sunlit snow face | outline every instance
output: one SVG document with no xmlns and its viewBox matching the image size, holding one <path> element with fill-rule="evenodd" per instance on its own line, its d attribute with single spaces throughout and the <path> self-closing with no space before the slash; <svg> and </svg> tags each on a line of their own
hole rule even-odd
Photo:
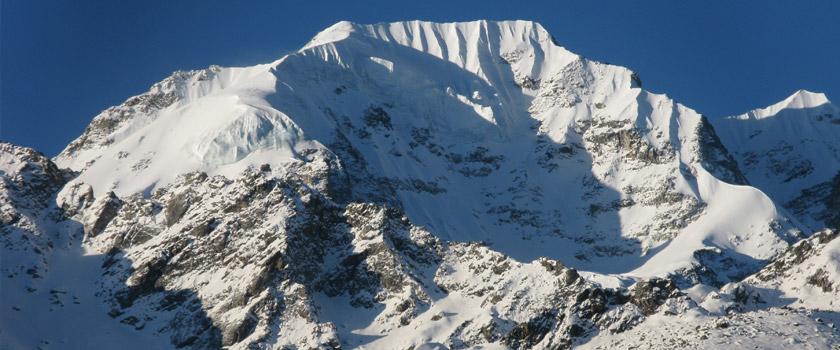
<svg viewBox="0 0 840 350">
<path fill-rule="evenodd" d="M 342 33 L 359 29 L 352 35 L 321 36 L 306 48 L 265 66 L 217 69 L 211 79 L 189 79 L 180 91 L 178 102 L 114 139 L 78 180 L 94 184 L 96 194 L 111 189 L 122 195 L 164 187 L 180 174 L 195 171 L 235 177 L 245 168 L 267 163 L 280 170 L 282 161 L 306 161 L 295 152 L 302 143 L 318 143 L 332 155 L 349 149 L 355 159 L 340 158 L 342 165 L 358 161 L 357 176 L 401 186 L 398 195 L 411 219 L 432 228 L 443 237 L 467 240 L 492 239 L 508 248 L 505 252 L 527 261 L 543 254 L 579 262 L 580 266 L 602 272 L 626 272 L 648 261 L 647 249 L 655 248 L 679 232 L 696 234 L 689 240 L 673 243 L 676 259 L 664 254 L 650 268 L 682 269 L 685 255 L 702 246 L 709 233 L 744 229 L 717 226 L 719 222 L 695 220 L 693 226 L 679 226 L 692 215 L 694 203 L 708 203 L 705 212 L 724 211 L 739 200 L 763 203 L 754 221 L 762 223 L 776 214 L 770 201 L 748 188 L 732 189 L 721 185 L 698 165 L 692 152 L 700 115 L 663 96 L 646 93 L 632 83 L 632 71 L 586 60 L 550 42 L 544 30 L 532 24 L 516 22 L 496 25 L 404 23 L 374 27 L 337 26 Z M 536 249 L 524 236 L 568 243 L 572 234 L 617 238 L 624 246 L 597 246 L 598 239 L 561 248 L 549 242 Z M 681 152 L 660 162 L 638 156 L 652 149 Z M 662 191 L 691 200 L 646 204 Z M 579 260 L 577 250 L 601 249 L 607 252 L 589 260 Z M 622 254 L 633 261 L 616 269 L 612 254 Z M 531 221 L 521 220 L 512 207 L 534 215 Z M 561 226 L 566 236 L 546 234 L 548 228 Z M 683 216 L 662 216 L 663 204 Z M 560 220 L 561 215 L 583 215 L 581 220 Z"/>
<path fill-rule="evenodd" d="M 220 127 L 209 130 L 196 138 L 192 144 L 192 153 L 206 165 L 222 165 L 237 162 L 253 152 L 260 150 L 268 150 L 291 149 L 301 137 L 301 131 L 280 116 L 273 113 L 257 110 L 251 107 L 241 106 L 242 114 L 234 118 Z"/>
</svg>

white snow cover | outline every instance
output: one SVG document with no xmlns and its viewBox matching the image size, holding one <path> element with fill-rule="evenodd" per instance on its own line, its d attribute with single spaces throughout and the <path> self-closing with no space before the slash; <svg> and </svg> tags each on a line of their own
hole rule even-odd
<svg viewBox="0 0 840 350">
<path fill-rule="evenodd" d="M 802 190 L 830 181 L 837 173 L 840 162 L 840 108 L 830 102 L 824 94 L 800 90 L 780 102 L 765 108 L 756 109 L 741 115 L 725 118 L 711 119 L 722 141 L 738 160 L 741 169 L 752 185 L 766 192 L 780 204 L 785 205 L 803 194 Z M 817 230 L 823 224 L 808 217 L 799 216 L 799 220 Z M 814 201 L 806 197 L 805 201 Z"/>
<path fill-rule="evenodd" d="M 692 266 L 692 251 L 705 247 L 729 249 L 758 260 L 768 259 L 786 246 L 785 237 L 766 229 L 771 222 L 786 222 L 769 198 L 755 188 L 727 185 L 705 171 L 697 160 L 696 134 L 701 115 L 667 97 L 640 89 L 631 70 L 587 60 L 557 45 L 541 25 L 525 21 L 438 23 L 413 21 L 371 25 L 340 22 L 320 33 L 302 49 L 269 64 L 243 68 L 221 68 L 177 86 L 177 101 L 143 118 L 128 119 L 107 135 L 107 142 L 62 152 L 56 159 L 57 164 L 82 172 L 74 181 L 91 184 L 97 196 L 112 190 L 122 197 L 137 192 L 148 193 L 171 182 L 177 175 L 192 171 L 233 176 L 244 169 L 266 163 L 281 169 L 308 148 L 329 148 L 337 131 L 353 136 L 347 125 L 360 126 L 368 122 L 362 116 L 373 107 L 383 106 L 391 120 L 358 146 L 371 173 L 388 178 L 434 183 L 443 188 L 443 193 L 399 191 L 402 203 L 411 218 L 444 239 L 484 241 L 524 262 L 546 255 L 586 270 L 649 277 Z M 643 236 L 660 211 L 655 206 L 635 205 L 622 209 L 615 218 L 597 217 L 588 222 L 572 219 L 592 208 L 577 199 L 590 195 L 579 185 L 583 180 L 601 184 L 600 201 L 628 198 L 621 192 L 655 182 L 672 183 L 676 192 L 706 205 L 698 219 L 688 223 L 674 241 Z M 644 167 L 622 165 L 620 156 L 597 157 L 584 154 L 559 163 L 556 172 L 539 167 L 538 141 L 560 146 L 582 143 L 580 129 L 590 124 L 611 125 L 615 123 L 643 130 L 640 139 L 655 149 L 677 152 L 671 161 Z M 614 240 L 637 253 L 579 259 L 580 248 L 568 238 L 594 231 L 605 240 Z M 428 131 L 436 146 L 449 153 L 475 157 L 493 164 L 453 169 L 457 164 L 425 151 L 414 151 L 418 131 Z M 532 211 L 542 222 L 514 227 L 504 221 L 510 204 Z M 551 225 L 562 225 L 561 235 L 546 233 Z M 733 210 L 746 205 L 753 209 L 746 214 Z M 512 191 L 500 191 L 516 183 L 523 188 Z M 491 169 L 491 176 L 473 175 Z"/>
<path fill-rule="evenodd" d="M 823 95 L 801 91 L 776 105 L 728 119 L 712 121 L 721 140 L 745 171 L 749 186 L 723 182 L 701 153 L 702 115 L 666 96 L 643 90 L 639 78 L 629 69 L 585 59 L 561 47 L 541 25 L 526 21 L 481 21 L 450 23 L 413 21 L 367 25 L 341 21 L 321 32 L 299 50 L 270 63 L 242 68 L 219 68 L 177 73 L 121 105 L 102 112 L 85 132 L 53 160 L 60 166 L 79 172 L 58 196 L 59 206 L 89 189 L 102 202 L 110 190 L 120 197 L 147 196 L 176 182 L 180 175 L 196 171 L 233 178 L 267 163 L 274 175 L 319 161 L 312 154 L 354 153 L 363 164 L 342 164 L 360 177 L 392 187 L 408 219 L 444 241 L 482 241 L 487 251 L 478 255 L 487 260 L 512 258 L 509 271 L 478 276 L 469 269 L 475 261 L 445 261 L 439 280 L 465 287 L 434 300 L 406 327 L 398 326 L 381 311 L 352 307 L 346 298 L 314 294 L 320 317 L 330 321 L 345 345 L 387 350 L 396 347 L 435 348 L 467 320 L 475 327 L 505 308 L 509 319 L 523 323 L 557 288 L 537 259 L 546 256 L 579 270 L 584 279 L 608 287 L 628 286 L 638 280 L 689 270 L 703 263 L 694 253 L 707 250 L 734 259 L 734 267 L 750 271 L 783 252 L 798 235 L 797 223 L 778 204 L 796 197 L 802 188 L 826 182 L 840 166 L 839 111 Z M 74 291 L 81 305 L 61 309 L 63 319 L 85 318 L 88 329 L 117 322 L 106 319 L 92 287 L 109 238 L 104 235 L 70 248 L 76 255 L 58 251 L 44 257 L 57 267 L 38 283 L 37 300 L 52 297 L 51 289 Z M 630 333 L 580 341 L 587 348 L 632 347 L 673 348 L 664 332 L 689 333 L 700 328 L 710 337 L 732 335 L 716 327 L 717 318 L 695 309 L 676 320 L 660 312 Z M 834 339 L 821 338 L 828 326 L 810 321 L 810 315 L 758 310 L 730 321 L 740 325 L 766 320 L 753 334 L 758 345 L 776 344 L 787 337 L 827 348 Z M 258 272 L 253 265 L 179 277 L 171 285 L 195 292 L 200 299 L 218 302 Z M 31 295 L 4 290 L 3 306 L 24 305 L 37 325 L 11 324 L 16 318 L 0 317 L 2 330 L 24 333 L 23 339 L 38 339 L 52 313 L 48 304 L 31 304 Z M 808 260 L 801 270 L 810 274 L 823 264 L 834 281 L 839 275 L 836 241 Z M 781 182 L 778 177 L 798 171 L 766 172 L 794 153 L 813 165 L 808 175 Z M 324 335 L 307 333 L 311 324 L 284 324 L 275 336 L 291 344 Z M 84 339 L 69 336 L 77 325 L 63 325 L 51 339 L 58 347 L 85 347 Z M 163 234 L 128 252 L 147 260 L 155 259 Z M 93 344 L 116 345 L 129 329 L 116 327 L 100 334 Z M 506 293 L 497 305 L 486 307 L 477 293 L 489 285 Z M 787 295 L 799 295 L 805 277 L 771 287 Z M 773 332 L 773 328 L 793 319 L 812 328 L 802 332 Z M 208 312 L 237 319 L 248 317 L 245 307 Z M 710 338 L 692 338 L 687 346 L 712 349 L 721 345 Z M 0 176 L 20 170 L 13 160 L 0 158 Z M 750 152 L 780 148 L 776 153 L 755 156 L 767 166 L 750 166 Z M 689 294 L 700 301 L 716 288 L 699 284 Z M 293 212 L 276 212 L 265 221 L 280 226 Z M 147 330 L 160 326 L 151 322 L 135 334 L 137 343 L 147 344 Z M 805 292 L 822 297 L 816 307 L 837 307 L 816 289 Z M 259 237 L 250 237 L 249 246 L 259 247 Z M 312 166 L 324 171 L 326 163 Z"/>
<path fill-rule="evenodd" d="M 732 117 L 731 118 L 742 120 L 757 120 L 774 117 L 784 110 L 789 109 L 808 109 L 817 108 L 831 103 L 828 99 L 825 94 L 812 92 L 805 90 L 797 90 L 793 94 L 779 102 L 764 108 L 758 108 L 741 115 Z"/>
<path fill-rule="evenodd" d="M 274 91 L 276 80 L 270 73 L 271 65 L 259 65 L 254 67 L 221 69 L 211 80 L 195 80 L 178 92 L 183 97 L 176 103 L 161 110 L 151 118 L 137 118 L 130 120 L 111 134 L 112 143 L 107 147 L 80 153 L 71 157 L 64 152 L 56 158 L 57 164 L 76 170 L 85 169 L 77 181 L 92 184 L 97 194 L 113 190 L 122 195 L 143 191 L 148 192 L 156 187 L 169 183 L 182 173 L 199 170 L 219 174 L 236 175 L 249 165 L 266 161 L 281 162 L 292 157 L 292 148 L 301 141 L 301 132 L 288 117 L 271 106 L 264 98 Z"/>
</svg>

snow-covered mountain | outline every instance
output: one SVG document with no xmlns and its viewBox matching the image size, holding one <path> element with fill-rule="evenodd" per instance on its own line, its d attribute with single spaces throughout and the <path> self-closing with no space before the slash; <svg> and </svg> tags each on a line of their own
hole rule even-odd
<svg viewBox="0 0 840 350">
<path fill-rule="evenodd" d="M 340 22 L 323 31 L 298 51 L 261 66 L 177 72 L 145 92 L 99 114 L 81 136 L 51 161 L 31 150 L 7 144 L 1 146 L 3 263 L 2 307 L 0 343 L 24 347 L 108 346 L 129 338 L 136 347 L 165 346 L 200 348 L 465 348 L 479 346 L 525 349 L 640 345 L 671 347 L 678 343 L 635 343 L 623 335 L 650 332 L 670 317 L 689 322 L 719 322 L 725 310 L 781 322 L 794 317 L 814 323 L 809 335 L 828 347 L 840 340 L 835 330 L 810 316 L 779 314 L 779 307 L 791 304 L 781 297 L 759 308 L 738 298 L 748 285 L 794 296 L 812 279 L 794 280 L 781 272 L 768 278 L 767 268 L 782 264 L 776 271 L 810 271 L 823 293 L 799 304 L 821 311 L 820 320 L 838 319 L 838 265 L 812 266 L 839 260 L 832 230 L 816 238 L 824 247 L 807 258 L 790 257 L 816 229 L 837 228 L 840 191 L 840 139 L 833 137 L 840 114 L 822 95 L 800 92 L 776 105 L 737 117 L 711 121 L 668 97 L 643 90 L 640 78 L 628 69 L 589 60 L 562 48 L 541 25 L 525 21 L 441 23 L 415 21 L 370 25 Z M 684 344 L 715 346 L 699 332 L 682 330 Z M 81 339 L 73 330 L 81 325 L 109 330 Z M 777 332 L 759 338 L 770 343 L 796 334 Z M 50 316 L 79 318 L 79 322 L 56 326 Z"/>
<path fill-rule="evenodd" d="M 782 101 L 766 108 L 753 110 L 742 115 L 714 120 L 714 124 L 723 142 L 733 153 L 750 184 L 760 189 L 785 208 L 806 227 L 816 230 L 826 227 L 840 229 L 840 156 L 840 109 L 829 101 L 824 94 L 800 90 Z"/>
</svg>

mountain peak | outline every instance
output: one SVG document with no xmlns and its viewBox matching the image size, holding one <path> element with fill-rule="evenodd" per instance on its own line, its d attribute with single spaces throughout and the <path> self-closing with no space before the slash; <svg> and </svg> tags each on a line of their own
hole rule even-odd
<svg viewBox="0 0 840 350">
<path fill-rule="evenodd" d="M 501 37 L 514 37 L 522 41 L 533 40 L 540 42 L 553 39 L 547 30 L 540 24 L 536 22 L 523 20 L 505 20 L 501 21 L 479 20 L 460 22 L 447 22 L 443 23 L 417 20 L 410 21 L 387 22 L 372 24 L 361 24 L 348 21 L 340 21 L 328 27 L 316 35 L 302 50 L 329 43 L 343 40 L 354 34 L 390 42 L 422 44 L 420 41 L 429 41 L 426 37 L 431 36 L 446 42 L 450 36 L 464 38 L 476 33 L 487 35 L 493 33 Z"/>
<path fill-rule="evenodd" d="M 318 34 L 297 53 L 307 56 L 311 52 L 327 60 L 335 59 L 345 65 L 359 57 L 367 56 L 382 63 L 383 56 L 404 55 L 395 53 L 405 47 L 422 53 L 421 57 L 431 56 L 452 64 L 477 77 L 494 85 L 510 80 L 498 71 L 498 64 L 509 66 L 521 83 L 535 87 L 538 80 L 557 75 L 566 65 L 583 58 L 558 45 L 544 27 L 535 22 L 521 20 L 499 21 L 479 20 L 467 22 L 439 23 L 415 20 L 399 22 L 371 24 L 360 24 L 344 21 L 336 23 Z M 617 74 L 629 84 L 631 71 L 624 69 Z"/>
<path fill-rule="evenodd" d="M 783 110 L 790 109 L 810 109 L 819 107 L 825 105 L 832 104 L 824 93 L 812 92 L 804 89 L 800 89 L 781 101 L 767 107 L 753 110 L 738 117 L 738 119 L 762 119 L 774 116 Z"/>
<path fill-rule="evenodd" d="M 811 108 L 820 106 L 826 104 L 831 103 L 824 93 L 813 92 L 802 89 L 800 89 L 776 105 L 784 104 L 785 108 Z"/>
<path fill-rule="evenodd" d="M 313 47 L 345 39 L 353 32 L 358 25 L 349 21 L 340 21 L 326 28 L 314 36 L 301 50 L 304 50 Z"/>
</svg>

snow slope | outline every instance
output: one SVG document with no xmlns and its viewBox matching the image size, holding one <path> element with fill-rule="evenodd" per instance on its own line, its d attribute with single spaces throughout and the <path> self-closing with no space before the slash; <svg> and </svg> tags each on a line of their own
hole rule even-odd
<svg viewBox="0 0 840 350">
<path fill-rule="evenodd" d="M 830 224 L 831 218 L 825 210 L 838 211 L 839 207 L 823 208 L 811 204 L 824 202 L 832 188 L 831 181 L 840 174 L 840 122 L 840 109 L 829 101 L 824 94 L 800 90 L 776 104 L 737 116 L 712 120 L 722 142 L 732 151 L 749 182 L 769 195 L 778 203 L 788 208 L 797 218 L 814 230 L 818 230 Z"/>
<path fill-rule="evenodd" d="M 0 283 L 0 349 L 36 349 L 108 348 L 145 349 L 149 347 L 169 347 L 168 339 L 137 332 L 115 321 L 107 315 L 108 306 L 96 287 L 96 282 L 101 276 L 102 257 L 83 248 L 80 225 L 73 221 L 63 221 L 55 204 L 55 193 L 66 181 L 67 175 L 57 168 L 43 155 L 27 148 L 0 143 L 0 260 L 3 279 Z"/>
<path fill-rule="evenodd" d="M 539 24 L 524 21 L 447 23 L 412 22 L 369 25 L 340 22 L 322 32 L 297 52 L 269 64 L 245 68 L 214 68 L 175 74 L 146 93 L 100 114 L 83 136 L 55 158 L 58 164 L 81 172 L 74 182 L 91 184 L 97 196 L 112 190 L 119 196 L 151 192 L 172 182 L 177 175 L 193 171 L 230 177 L 267 162 L 279 170 L 296 161 L 311 161 L 307 154 L 322 151 L 338 155 L 343 166 L 353 169 L 351 200 L 381 200 L 404 208 L 411 219 L 445 239 L 486 242 L 524 262 L 546 255 L 585 270 L 650 277 L 692 267 L 694 249 L 729 249 L 750 260 L 767 260 L 786 246 L 794 229 L 768 198 L 754 188 L 726 186 L 709 170 L 726 179 L 734 170 L 715 164 L 726 153 L 706 155 L 701 148 L 709 129 L 699 114 L 663 96 L 639 89 L 640 79 L 625 68 L 587 60 L 559 46 Z M 743 220 L 730 220 L 730 203 L 761 203 Z M 666 244 L 679 236 L 679 245 Z"/>
</svg>

